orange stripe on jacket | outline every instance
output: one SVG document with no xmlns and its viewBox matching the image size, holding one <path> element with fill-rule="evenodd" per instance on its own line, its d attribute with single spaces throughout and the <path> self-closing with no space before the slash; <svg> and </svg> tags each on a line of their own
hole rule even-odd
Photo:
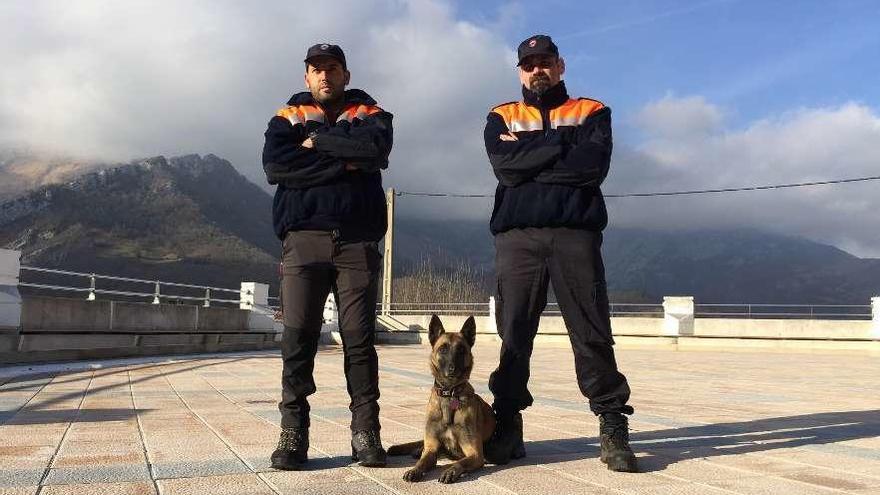
<svg viewBox="0 0 880 495">
<path fill-rule="evenodd" d="M 521 102 L 512 102 L 495 107 L 492 111 L 500 115 L 511 132 L 544 130 L 540 109 L 527 105 Z M 562 126 L 573 126 L 580 125 L 588 116 L 604 107 L 602 103 L 594 100 L 584 99 L 569 99 L 565 104 L 551 110 L 549 116 L 552 129 Z"/>
<path fill-rule="evenodd" d="M 534 131 L 543 129 L 542 118 L 539 109 L 525 105 L 520 102 L 506 103 L 491 110 L 501 116 L 508 128 L 510 132 Z"/>
<path fill-rule="evenodd" d="M 551 110 L 550 115 L 551 128 L 555 129 L 562 126 L 576 126 L 581 124 L 590 115 L 605 107 L 602 103 L 595 100 L 583 99 L 575 100 L 570 98 L 567 102 L 560 106 Z"/>
<path fill-rule="evenodd" d="M 340 115 L 337 119 L 337 122 L 344 121 L 352 122 L 355 119 L 364 120 L 367 116 L 375 114 L 383 111 L 380 107 L 371 105 L 354 105 L 344 111 Z"/>
<path fill-rule="evenodd" d="M 279 110 L 276 115 L 286 119 L 291 122 L 292 125 L 304 124 L 308 121 L 313 121 L 321 123 L 325 123 L 325 116 L 323 111 L 320 107 L 313 105 L 299 105 L 295 106 L 288 106 Z"/>
</svg>

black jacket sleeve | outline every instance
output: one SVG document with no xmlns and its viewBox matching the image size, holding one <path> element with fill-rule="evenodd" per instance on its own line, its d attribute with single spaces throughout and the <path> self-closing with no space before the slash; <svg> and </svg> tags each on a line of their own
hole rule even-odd
<svg viewBox="0 0 880 495">
<path fill-rule="evenodd" d="M 577 128 L 572 142 L 563 153 L 561 158 L 551 166 L 544 169 L 534 178 L 536 182 L 552 183 L 583 187 L 601 185 L 609 172 L 612 148 L 611 113 L 610 108 L 605 107 L 586 118 Z"/>
<path fill-rule="evenodd" d="M 276 115 L 269 122 L 265 135 L 265 141 L 262 158 L 264 171 L 269 184 L 280 184 L 293 189 L 310 187 L 331 182 L 344 174 L 345 164 L 337 159 L 301 145 L 307 137 L 303 125 L 293 125 L 289 120 Z"/>
<path fill-rule="evenodd" d="M 500 115 L 494 112 L 490 112 L 487 118 L 487 122 L 484 133 L 484 137 L 487 153 L 495 174 L 501 184 L 510 187 L 532 179 L 545 168 L 555 163 L 561 158 L 563 150 L 562 141 L 558 135 L 546 136 L 542 134 L 531 136 L 515 141 L 502 141 L 499 136 L 508 133 L 509 129 Z"/>
<path fill-rule="evenodd" d="M 381 110 L 362 119 L 356 119 L 353 123 L 347 122 L 340 122 L 313 137 L 313 142 L 316 150 L 327 155 L 366 171 L 375 171 L 387 168 L 389 156 L 393 141 L 392 114 Z"/>
</svg>

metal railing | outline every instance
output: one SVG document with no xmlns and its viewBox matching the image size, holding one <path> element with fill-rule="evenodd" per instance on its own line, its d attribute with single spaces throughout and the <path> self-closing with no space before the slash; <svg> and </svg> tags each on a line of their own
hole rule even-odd
<svg viewBox="0 0 880 495">
<path fill-rule="evenodd" d="M 695 308 L 695 318 L 730 318 L 753 319 L 761 318 L 770 319 L 808 319 L 841 320 L 870 320 L 872 316 L 872 307 L 868 305 L 799 304 L 710 304 L 696 303 Z"/>
<path fill-rule="evenodd" d="M 72 277 L 80 283 L 20 281 L 19 287 L 40 291 L 71 292 L 83 294 L 87 300 L 96 300 L 98 296 L 111 296 L 136 300 L 146 299 L 154 304 L 165 303 L 199 303 L 206 308 L 216 303 L 239 306 L 245 297 L 253 295 L 251 291 L 238 289 L 152 280 L 25 266 L 20 266 L 21 272 L 46 275 L 55 279 Z M 700 318 L 851 320 L 872 320 L 872 305 L 838 304 L 769 304 L 765 303 L 747 304 L 696 303 L 694 317 Z M 490 304 L 485 302 L 391 302 L 391 314 L 426 315 L 465 315 L 486 316 L 490 315 Z M 665 315 L 663 305 L 655 303 L 612 303 L 610 307 L 611 317 L 652 317 L 661 318 Z M 543 316 L 561 316 L 561 311 L 558 302 L 547 303 Z M 269 295 L 267 308 L 278 311 L 281 298 Z M 377 313 L 382 309 L 380 302 L 377 306 Z"/>
<path fill-rule="evenodd" d="M 252 295 L 251 291 L 242 292 L 240 288 L 236 289 L 132 278 L 26 266 L 20 266 L 21 271 L 65 277 L 73 277 L 81 281 L 83 285 L 62 285 L 58 283 L 40 283 L 20 281 L 18 285 L 26 288 L 51 291 L 85 293 L 87 300 L 96 300 L 98 295 L 105 295 L 137 299 L 146 298 L 156 305 L 162 302 L 179 304 L 197 302 L 204 307 L 210 307 L 212 303 L 239 305 L 242 301 L 242 296 Z M 98 287 L 100 281 L 114 282 L 118 285 L 150 286 L 152 290 L 148 291 Z M 235 294 L 237 298 L 214 297 L 218 294 Z"/>
<path fill-rule="evenodd" d="M 398 302 L 390 304 L 391 314 L 426 315 L 436 314 L 441 315 L 463 315 L 486 316 L 490 314 L 489 302 L 459 303 Z M 664 317 L 663 304 L 623 303 L 610 303 L 611 316 L 620 317 L 632 316 L 647 317 Z M 557 302 L 548 303 L 543 313 L 544 316 L 561 316 L 561 311 Z M 377 311 L 381 308 L 381 304 L 378 304 Z"/>
<path fill-rule="evenodd" d="M 485 316 L 489 315 L 489 302 L 461 303 L 427 303 L 419 302 L 415 303 L 405 302 L 390 303 L 390 314 L 423 315 L 429 315 L 434 314 L 441 315 L 464 315 Z M 377 304 L 377 312 L 381 310 L 381 304 Z"/>
</svg>

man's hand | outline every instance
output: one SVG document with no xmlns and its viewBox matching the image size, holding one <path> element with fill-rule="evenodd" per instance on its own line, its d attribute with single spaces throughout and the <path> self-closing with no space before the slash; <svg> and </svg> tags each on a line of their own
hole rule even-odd
<svg viewBox="0 0 880 495">
<path fill-rule="evenodd" d="M 345 166 L 345 171 L 350 172 L 359 170 L 360 169 L 356 166 L 350 163 L 346 163 Z"/>
<path fill-rule="evenodd" d="M 518 138 L 511 132 L 507 132 L 509 133 L 501 134 L 500 133 L 499 138 L 503 141 L 511 142 L 512 141 L 518 141 Z"/>
<path fill-rule="evenodd" d="M 311 149 L 314 148 L 313 142 L 311 136 L 304 141 L 302 142 L 301 146 Z"/>
</svg>

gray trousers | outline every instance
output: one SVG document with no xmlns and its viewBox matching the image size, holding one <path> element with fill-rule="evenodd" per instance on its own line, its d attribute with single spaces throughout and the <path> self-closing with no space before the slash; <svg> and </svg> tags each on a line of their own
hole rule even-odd
<svg viewBox="0 0 880 495">
<path fill-rule="evenodd" d="M 379 412 L 378 361 L 375 345 L 375 332 L 377 288 L 381 259 L 376 242 L 347 242 L 339 240 L 335 232 L 319 231 L 296 231 L 288 233 L 283 243 L 282 297 L 284 332 L 281 348 L 283 361 L 282 380 L 282 399 L 279 406 L 282 427 L 308 427 L 310 407 L 307 398 L 316 391 L 313 372 L 326 299 L 331 290 L 335 295 L 340 317 L 340 332 L 343 342 L 344 368 L 352 415 L 351 430 L 379 429 Z"/>
</svg>

